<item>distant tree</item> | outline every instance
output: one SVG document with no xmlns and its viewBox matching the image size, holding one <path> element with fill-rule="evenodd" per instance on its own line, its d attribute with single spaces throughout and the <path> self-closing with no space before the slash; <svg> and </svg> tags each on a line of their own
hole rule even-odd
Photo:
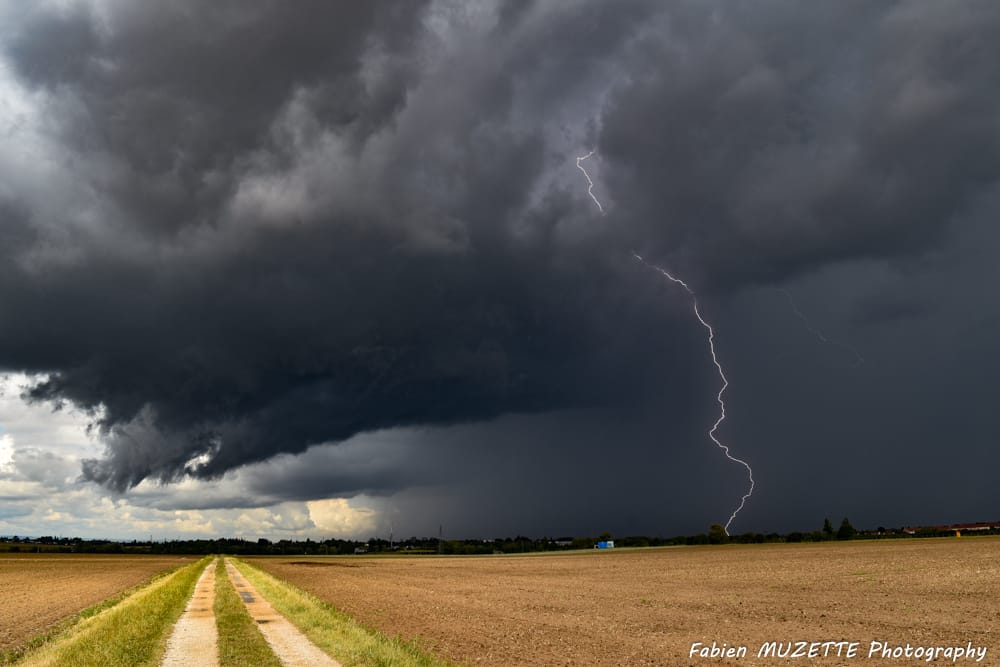
<svg viewBox="0 0 1000 667">
<path fill-rule="evenodd" d="M 837 540 L 849 540 L 854 538 L 856 531 L 847 518 L 845 517 L 842 521 L 837 533 Z"/>
<path fill-rule="evenodd" d="M 832 525 L 829 518 L 825 518 L 823 527 L 822 532 L 827 535 L 832 536 L 834 531 L 833 530 Z"/>
<path fill-rule="evenodd" d="M 598 537 L 598 541 L 607 541 L 612 540 L 612 534 L 608 532 L 602 532 Z"/>
<path fill-rule="evenodd" d="M 712 524 L 709 530 L 708 539 L 711 544 L 721 544 L 729 541 L 729 537 L 724 527 L 720 524 Z"/>
</svg>

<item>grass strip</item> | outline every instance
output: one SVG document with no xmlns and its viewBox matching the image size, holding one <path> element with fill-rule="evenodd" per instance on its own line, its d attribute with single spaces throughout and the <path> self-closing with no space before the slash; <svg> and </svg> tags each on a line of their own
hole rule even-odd
<svg viewBox="0 0 1000 667">
<path fill-rule="evenodd" d="M 161 579 L 171 575 L 183 566 L 179 565 L 157 573 L 145 581 L 71 615 L 20 645 L 10 649 L 0 650 L 0 666 L 11 665 L 42 646 L 66 634 L 78 623 L 116 605 L 123 600 Z"/>
<path fill-rule="evenodd" d="M 238 559 L 229 558 L 243 575 L 274 608 L 296 626 L 316 645 L 347 667 L 447 667 L 452 664 L 422 652 L 417 646 L 398 637 L 389 637 L 378 631 L 364 626 L 326 602 Z"/>
<path fill-rule="evenodd" d="M 216 576 L 214 610 L 219 638 L 218 644 L 221 667 L 281 667 L 281 663 L 260 631 L 228 577 L 223 559 L 219 559 L 216 568 Z"/>
<path fill-rule="evenodd" d="M 27 667 L 45 667 L 63 665 L 78 667 L 119 667 L 142 666 L 155 667 L 163 656 L 169 632 L 183 612 L 201 573 L 211 559 L 204 558 L 155 581 L 117 604 L 79 622 L 62 637 L 31 655 L 21 664 Z"/>
</svg>

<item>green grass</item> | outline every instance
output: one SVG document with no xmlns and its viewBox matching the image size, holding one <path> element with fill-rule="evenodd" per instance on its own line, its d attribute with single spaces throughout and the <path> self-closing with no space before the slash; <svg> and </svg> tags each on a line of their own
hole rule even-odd
<svg viewBox="0 0 1000 667">
<path fill-rule="evenodd" d="M 76 624 L 63 637 L 28 656 L 21 665 L 28 667 L 44 667 L 66 665 L 77 667 L 124 667 L 141 666 L 156 667 L 165 651 L 166 640 L 174 624 L 183 612 L 199 576 L 211 559 L 204 558 L 155 581 L 119 603 Z"/>
<path fill-rule="evenodd" d="M 445 667 L 451 664 L 421 652 L 416 646 L 397 637 L 390 638 L 375 630 L 367 628 L 329 604 L 238 559 L 229 558 L 243 575 L 274 608 L 296 626 L 316 645 L 347 667 Z"/>
<path fill-rule="evenodd" d="M 221 667 L 281 667 L 281 663 L 265 640 L 227 576 L 223 559 L 219 559 L 216 566 L 216 579 L 214 609 L 219 636 L 219 654 Z"/>
</svg>

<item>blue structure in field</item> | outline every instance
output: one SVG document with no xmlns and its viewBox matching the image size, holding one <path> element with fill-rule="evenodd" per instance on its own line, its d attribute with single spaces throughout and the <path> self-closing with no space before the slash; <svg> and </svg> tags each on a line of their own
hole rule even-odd
<svg viewBox="0 0 1000 667">
<path fill-rule="evenodd" d="M 609 540 L 607 541 L 600 541 L 596 544 L 595 548 L 600 549 L 607 549 L 614 548 L 614 540 Z"/>
</svg>

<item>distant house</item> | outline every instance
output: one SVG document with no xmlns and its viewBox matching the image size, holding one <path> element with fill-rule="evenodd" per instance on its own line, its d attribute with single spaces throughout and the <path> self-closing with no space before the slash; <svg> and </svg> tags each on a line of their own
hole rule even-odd
<svg viewBox="0 0 1000 667">
<path fill-rule="evenodd" d="M 945 531 L 953 531 L 957 536 L 961 536 L 961 532 L 971 532 L 997 530 L 1000 529 L 1000 522 L 982 522 L 978 523 L 971 523 L 955 524 L 940 528 Z"/>
<path fill-rule="evenodd" d="M 948 530 L 979 531 L 1000 529 L 1000 521 L 996 522 L 974 523 L 955 524 L 945 528 Z"/>
<path fill-rule="evenodd" d="M 995 521 L 991 522 L 986 522 L 966 523 L 928 527 L 911 527 L 903 528 L 903 532 L 910 535 L 915 535 L 919 532 L 941 533 L 952 532 L 959 536 L 964 532 L 1000 531 L 1000 521 Z"/>
</svg>

